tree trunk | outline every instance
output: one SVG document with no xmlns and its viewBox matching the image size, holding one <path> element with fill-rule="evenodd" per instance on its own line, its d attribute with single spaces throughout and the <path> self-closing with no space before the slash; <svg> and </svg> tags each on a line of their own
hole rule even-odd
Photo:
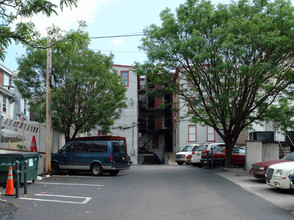
<svg viewBox="0 0 294 220">
<path fill-rule="evenodd" d="M 232 154 L 232 150 L 235 144 L 236 143 L 233 143 L 229 141 L 225 140 L 226 148 L 225 164 L 225 165 L 226 168 L 230 168 L 231 166 L 231 160 Z"/>
</svg>

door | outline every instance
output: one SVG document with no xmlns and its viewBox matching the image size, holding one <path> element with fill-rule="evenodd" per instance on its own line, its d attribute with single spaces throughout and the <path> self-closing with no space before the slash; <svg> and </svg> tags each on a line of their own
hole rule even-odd
<svg viewBox="0 0 294 220">
<path fill-rule="evenodd" d="M 60 150 L 60 156 L 59 160 L 60 168 L 63 169 L 69 169 L 72 163 L 72 153 L 74 146 L 72 142 L 68 143 Z"/>
<path fill-rule="evenodd" d="M 71 154 L 71 165 L 70 169 L 82 170 L 86 170 L 90 169 L 91 158 L 90 157 L 90 151 L 92 144 L 92 142 L 90 141 L 77 141 L 79 142 L 74 142 L 73 147 Z"/>
<path fill-rule="evenodd" d="M 128 166 L 127 155 L 126 151 L 124 147 L 124 146 L 117 142 L 113 142 L 112 144 L 113 148 L 113 162 L 114 166 L 118 168 L 122 167 L 126 167 Z"/>
</svg>

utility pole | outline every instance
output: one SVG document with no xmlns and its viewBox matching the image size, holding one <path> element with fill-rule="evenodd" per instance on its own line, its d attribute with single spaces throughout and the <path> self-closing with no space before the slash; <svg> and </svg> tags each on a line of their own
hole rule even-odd
<svg viewBox="0 0 294 220">
<path fill-rule="evenodd" d="M 51 174 L 51 161 L 52 143 L 52 124 L 51 105 L 51 85 L 52 65 L 52 60 L 51 41 L 49 35 L 47 38 L 47 62 L 46 81 L 46 154 L 45 169 L 45 173 L 47 174 Z"/>
</svg>

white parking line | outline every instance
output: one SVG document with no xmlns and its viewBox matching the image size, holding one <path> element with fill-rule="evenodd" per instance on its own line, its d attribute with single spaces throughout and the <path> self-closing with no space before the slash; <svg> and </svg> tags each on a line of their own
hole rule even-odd
<svg viewBox="0 0 294 220">
<path fill-rule="evenodd" d="M 62 178 L 77 178 L 82 179 L 80 178 L 91 179 L 98 179 L 96 180 L 105 179 L 111 179 L 114 177 L 110 176 L 104 176 L 106 177 L 100 176 L 83 176 L 67 175 L 54 175 L 55 177 Z"/>
<path fill-rule="evenodd" d="M 48 199 L 32 198 L 19 198 L 25 200 L 41 201 L 54 202 L 62 203 L 79 204 L 85 204 L 89 202 L 92 198 L 93 197 L 87 197 L 71 196 L 58 195 L 46 194 L 35 194 L 33 195 L 38 196 L 43 197 L 41 196 L 48 197 L 57 197 L 66 198 L 79 199 L 83 199 L 83 201 L 79 202 L 69 201 L 61 200 L 51 199 L 53 200 Z"/>
<path fill-rule="evenodd" d="M 74 186 L 86 186 L 101 187 L 105 185 L 88 184 L 84 184 L 72 183 L 63 183 L 57 182 L 59 183 L 55 182 L 34 182 L 38 184 L 51 185 L 59 185 Z"/>
</svg>

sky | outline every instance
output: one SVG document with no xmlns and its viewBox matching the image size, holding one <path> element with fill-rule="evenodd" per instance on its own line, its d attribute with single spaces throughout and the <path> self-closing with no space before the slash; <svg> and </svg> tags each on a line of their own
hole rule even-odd
<svg viewBox="0 0 294 220">
<path fill-rule="evenodd" d="M 77 28 L 78 21 L 82 20 L 86 21 L 88 27 L 84 30 L 88 32 L 90 37 L 95 37 L 112 36 L 142 33 L 144 29 L 152 24 L 161 25 L 160 12 L 168 7 L 173 13 L 178 6 L 187 0 L 79 0 L 77 8 L 67 8 L 62 12 L 58 12 L 58 16 L 47 17 L 42 15 L 35 16 L 29 19 L 36 25 L 37 30 L 45 37 L 46 35 L 46 28 L 55 25 L 66 31 Z M 143 63 L 147 58 L 144 52 L 137 49 L 141 45 L 141 41 L 142 36 L 134 37 L 105 38 L 101 39 L 92 39 L 89 49 L 96 51 L 101 51 L 104 55 L 114 54 L 114 64 L 123 65 L 134 65 L 135 62 Z M 5 60 L 3 64 L 12 71 L 17 70 L 18 65 L 15 59 L 25 53 L 24 46 L 12 44 L 8 48 Z M 212 0 L 214 4 L 229 2 L 228 0 Z M 51 2 L 58 4 L 60 0 L 51 0 Z"/>
</svg>

